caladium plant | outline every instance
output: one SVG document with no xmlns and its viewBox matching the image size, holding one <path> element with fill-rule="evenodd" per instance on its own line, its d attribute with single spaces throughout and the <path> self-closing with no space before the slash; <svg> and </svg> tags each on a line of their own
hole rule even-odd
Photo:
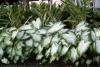
<svg viewBox="0 0 100 67">
<path fill-rule="evenodd" d="M 30 58 L 32 53 L 35 55 L 36 55 L 36 60 L 42 60 L 42 62 L 46 62 L 46 61 L 51 63 L 51 62 L 59 60 L 61 58 L 65 59 L 61 61 L 65 61 L 67 63 L 68 59 L 69 60 L 73 63 L 79 64 L 79 60 L 77 59 L 81 59 L 81 57 L 87 56 L 87 52 L 90 48 L 91 46 L 95 47 L 92 49 L 95 50 L 96 53 L 94 53 L 98 55 L 96 56 L 100 56 L 100 46 L 99 48 L 100 42 L 100 38 L 99 34 L 100 32 L 99 28 L 94 28 L 92 29 L 88 27 L 88 23 L 85 22 L 87 21 L 80 21 L 80 23 L 73 29 L 64 28 L 65 25 L 61 22 L 51 23 L 44 27 L 40 26 L 42 25 L 40 18 L 36 18 L 38 19 L 32 21 L 31 23 L 27 24 L 26 24 L 22 26 L 18 29 L 14 27 L 8 28 L 4 28 L 0 29 L 2 30 L 0 34 L 0 58 L 1 62 L 7 64 L 13 61 L 15 63 L 16 63 L 20 60 L 22 62 L 23 62 L 27 59 Z M 87 57 L 87 64 L 89 64 L 93 61 L 89 62 L 89 58 Z M 6 54 L 7 56 L 4 55 Z M 82 61 L 83 63 L 83 58 Z M 97 62 L 99 62 L 98 60 Z"/>
</svg>

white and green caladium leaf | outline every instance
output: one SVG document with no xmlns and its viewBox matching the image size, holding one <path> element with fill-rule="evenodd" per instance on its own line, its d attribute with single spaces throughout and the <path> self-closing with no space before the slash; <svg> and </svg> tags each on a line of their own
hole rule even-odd
<svg viewBox="0 0 100 67">
<path fill-rule="evenodd" d="M 11 46 L 10 48 L 9 46 L 6 50 L 8 54 L 10 54 L 12 50 Z"/>
<path fill-rule="evenodd" d="M 83 41 L 80 41 L 78 46 L 77 49 L 80 56 L 84 54 L 87 50 L 89 47 L 91 43 L 90 41 L 86 41 L 82 40 Z"/>
<path fill-rule="evenodd" d="M 0 48 L 4 49 L 6 46 L 2 41 L 0 44 Z"/>
<path fill-rule="evenodd" d="M 60 31 L 59 29 L 59 34 L 63 34 L 69 31 L 69 29 L 61 29 Z"/>
<path fill-rule="evenodd" d="M 0 36 L 0 42 L 2 42 L 4 38 L 5 37 Z"/>
<path fill-rule="evenodd" d="M 9 27 L 9 32 L 15 31 L 16 29 L 16 27 L 11 27 L 10 29 Z"/>
<path fill-rule="evenodd" d="M 96 40 L 96 45 L 95 43 L 96 51 L 96 52 L 100 54 L 100 40 Z"/>
<path fill-rule="evenodd" d="M 44 43 L 42 43 L 43 47 L 47 47 L 50 43 L 52 38 L 52 36 L 46 36 L 48 37 L 44 38 L 42 42 Z"/>
<path fill-rule="evenodd" d="M 25 31 L 20 31 L 19 33 L 18 31 L 17 37 L 18 39 L 22 39 L 23 35 L 24 37 Z"/>
<path fill-rule="evenodd" d="M 26 46 L 31 47 L 33 46 L 33 41 L 34 40 L 30 39 L 26 41 Z"/>
<path fill-rule="evenodd" d="M 62 47 L 61 42 L 57 43 L 59 44 L 58 51 L 57 52 L 60 58 L 61 55 L 62 49 Z"/>
<path fill-rule="evenodd" d="M 17 30 L 15 31 L 13 31 L 12 34 L 11 38 L 14 39 L 15 39 L 15 38 L 17 35 L 19 31 Z"/>
<path fill-rule="evenodd" d="M 100 28 L 94 28 L 96 34 L 96 38 L 99 39 L 100 39 Z"/>
<path fill-rule="evenodd" d="M 10 53 L 11 58 L 13 58 L 15 56 L 16 52 L 15 48 L 12 48 L 11 52 Z"/>
<path fill-rule="evenodd" d="M 89 28 L 87 27 L 88 25 L 89 24 L 84 21 L 81 21 L 76 27 L 76 31 L 87 30 Z"/>
<path fill-rule="evenodd" d="M 20 49 L 16 51 L 16 54 L 17 56 L 21 56 L 22 54 L 22 49 Z"/>
<path fill-rule="evenodd" d="M 70 60 L 73 62 L 75 62 L 79 57 L 77 49 L 73 47 L 73 49 L 72 47 L 70 52 L 71 52 Z"/>
<path fill-rule="evenodd" d="M 46 29 L 41 29 L 37 31 L 36 30 L 36 34 L 40 34 L 44 35 L 48 32 L 47 31 Z"/>
<path fill-rule="evenodd" d="M 57 43 L 53 43 L 51 47 L 51 56 L 55 55 L 57 53 L 59 45 Z"/>
<path fill-rule="evenodd" d="M 60 41 L 59 34 L 57 34 L 52 38 L 51 43 L 57 42 L 55 43 L 58 43 Z"/>
<path fill-rule="evenodd" d="M 25 39 L 32 37 L 28 34 L 24 34 L 25 35 L 21 38 L 22 40 Z"/>
<path fill-rule="evenodd" d="M 69 32 L 65 34 L 62 34 L 62 37 L 69 43 L 73 45 L 77 44 L 76 43 L 76 36 L 73 32 Z"/>
<path fill-rule="evenodd" d="M 8 59 L 4 57 L 5 58 L 1 59 L 1 62 L 5 64 L 9 64 L 10 63 Z"/>
<path fill-rule="evenodd" d="M 48 58 L 50 54 L 50 47 L 47 51 L 46 49 L 45 57 L 46 55 L 46 58 Z"/>
<path fill-rule="evenodd" d="M 89 41 L 90 37 L 90 32 L 88 31 L 84 31 L 86 32 L 83 32 L 81 36 L 81 40 L 88 41 Z"/>
<path fill-rule="evenodd" d="M 35 29 L 31 29 L 33 30 L 26 30 L 25 32 L 26 34 L 30 34 L 35 33 Z"/>
<path fill-rule="evenodd" d="M 7 37 L 9 38 L 5 38 L 4 40 L 4 44 L 7 45 L 12 45 L 11 38 Z"/>
<path fill-rule="evenodd" d="M 5 28 L 3 27 L 1 27 L 0 30 L 1 31 Z"/>
<path fill-rule="evenodd" d="M 29 57 L 29 56 L 32 51 L 32 49 L 28 48 L 27 47 L 24 51 L 23 56 L 28 57 Z"/>
<path fill-rule="evenodd" d="M 16 47 L 19 51 L 20 48 L 21 50 L 23 46 L 26 46 L 21 42 L 19 42 L 16 46 Z"/>
<path fill-rule="evenodd" d="M 84 25 L 84 26 L 89 25 L 85 22 L 87 21 L 80 21 L 78 25 L 75 27 L 80 27 Z"/>
<path fill-rule="evenodd" d="M 93 60 L 87 59 L 86 62 L 87 65 L 90 65 L 92 61 Z"/>
<path fill-rule="evenodd" d="M 14 63 L 18 63 L 16 62 L 18 61 L 20 57 L 19 56 L 15 56 L 13 60 Z"/>
<path fill-rule="evenodd" d="M 41 41 L 42 35 L 36 34 L 31 34 L 33 40 L 39 42 Z"/>
<path fill-rule="evenodd" d="M 36 21 L 32 21 L 32 24 L 34 28 L 39 29 L 40 29 L 41 25 L 41 21 L 40 18 L 37 18 Z"/>
<path fill-rule="evenodd" d="M 63 38 L 61 41 L 61 44 L 67 47 L 70 46 Z"/>
<path fill-rule="evenodd" d="M 40 44 L 38 47 L 38 53 L 41 53 L 43 49 L 43 48 Z"/>
<path fill-rule="evenodd" d="M 19 28 L 19 30 L 31 30 L 32 29 L 32 25 L 30 24 L 26 25 L 24 25 Z"/>
<path fill-rule="evenodd" d="M 46 63 L 48 60 L 47 59 L 43 59 L 41 63 L 39 64 L 43 63 Z"/>
<path fill-rule="evenodd" d="M 36 56 L 36 60 L 41 60 L 43 56 L 43 54 L 41 53 Z"/>
<path fill-rule="evenodd" d="M 33 53 L 38 54 L 39 52 L 37 47 L 36 46 L 33 52 Z"/>
<path fill-rule="evenodd" d="M 75 66 L 78 66 L 79 64 L 78 60 L 76 63 L 75 61 Z"/>
<path fill-rule="evenodd" d="M 52 33 L 56 32 L 64 27 L 64 24 L 60 23 L 62 22 L 57 22 L 59 23 L 55 23 L 49 30 L 48 28 L 48 33 Z"/>
<path fill-rule="evenodd" d="M 1 33 L 1 36 L 5 37 L 9 37 L 9 32 L 5 32 Z"/>
<path fill-rule="evenodd" d="M 95 31 L 91 31 L 91 37 L 94 42 L 96 39 L 96 35 Z"/>
<path fill-rule="evenodd" d="M 49 63 L 51 63 L 56 60 L 57 57 L 54 55 L 55 56 L 51 56 L 50 59 Z"/>
<path fill-rule="evenodd" d="M 82 21 L 76 26 L 75 31 L 76 35 L 81 35 L 82 33 L 82 31 L 85 31 L 90 29 L 86 26 L 89 24 L 84 21 Z"/>
<path fill-rule="evenodd" d="M 64 46 L 62 47 L 61 56 L 62 56 L 66 54 L 69 48 L 69 47 Z"/>
<path fill-rule="evenodd" d="M 33 44 L 35 48 L 39 46 L 41 44 L 38 42 L 32 42 L 35 44 Z"/>
<path fill-rule="evenodd" d="M 2 48 L 0 46 L 0 58 L 3 56 L 4 52 Z"/>
</svg>

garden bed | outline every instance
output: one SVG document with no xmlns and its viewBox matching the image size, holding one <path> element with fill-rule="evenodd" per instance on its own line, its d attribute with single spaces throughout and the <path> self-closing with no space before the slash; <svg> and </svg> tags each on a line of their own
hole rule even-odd
<svg viewBox="0 0 100 67">
<path fill-rule="evenodd" d="M 23 5 L 15 5 L 17 4 L 11 5 L 1 5 L 0 8 L 0 58 L 1 62 L 9 65 L 14 65 L 18 66 L 22 65 L 26 66 L 30 65 L 43 66 L 57 66 L 74 66 L 72 65 L 79 66 L 83 66 L 84 63 L 86 66 L 91 65 L 99 65 L 100 61 L 100 16 L 100 10 L 98 9 L 87 7 L 88 6 L 90 2 L 83 0 L 82 3 L 83 4 L 76 4 L 72 2 L 74 1 L 68 0 L 69 1 L 64 0 L 63 3 L 57 6 L 55 5 L 57 4 L 53 4 L 47 3 L 49 4 L 44 3 L 36 4 L 32 4 L 30 8 L 23 7 L 25 6 Z M 31 60 L 29 59 L 32 58 Z"/>
<path fill-rule="evenodd" d="M 21 63 L 17 64 L 19 63 L 15 64 L 10 64 L 6 65 L 4 64 L 0 64 L 0 67 L 77 67 L 77 66 L 70 64 L 64 64 L 60 62 L 56 62 L 51 64 L 41 64 L 34 62 L 30 62 L 32 63 L 28 62 L 26 63 L 21 64 L 23 63 Z M 100 65 L 90 64 L 92 65 L 88 65 L 82 64 L 84 65 L 79 65 L 79 67 L 100 67 Z"/>
</svg>

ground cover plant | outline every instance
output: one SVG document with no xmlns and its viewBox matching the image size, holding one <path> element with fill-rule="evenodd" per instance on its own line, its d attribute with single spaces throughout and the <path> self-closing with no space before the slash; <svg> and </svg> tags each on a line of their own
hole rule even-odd
<svg viewBox="0 0 100 67">
<path fill-rule="evenodd" d="M 90 8 L 89 4 L 90 2 L 90 0 L 82 0 L 81 3 L 74 3 L 73 0 L 62 0 L 62 4 L 57 7 L 56 4 L 51 4 L 50 3 L 51 7 L 47 5 L 49 4 L 43 3 L 37 4 L 33 3 L 30 7 L 32 8 L 26 8 L 26 10 L 22 4 L 16 5 L 17 4 L 9 5 L 0 5 L 0 27 L 1 25 L 0 32 L 0 58 L 1 62 L 7 64 L 12 63 L 23 62 L 33 56 L 37 60 L 41 60 L 42 63 L 48 62 L 49 63 L 60 60 L 66 63 L 72 63 L 76 64 L 76 65 L 85 63 L 88 64 L 95 63 L 95 61 L 98 65 L 100 62 L 100 19 L 99 21 L 100 15 L 100 10 L 95 8 Z"/>
</svg>

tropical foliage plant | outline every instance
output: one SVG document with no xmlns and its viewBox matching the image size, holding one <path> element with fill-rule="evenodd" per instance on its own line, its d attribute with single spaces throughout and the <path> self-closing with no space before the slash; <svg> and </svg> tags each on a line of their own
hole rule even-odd
<svg viewBox="0 0 100 67">
<path fill-rule="evenodd" d="M 76 64 L 76 65 L 86 63 L 86 64 L 90 64 L 96 62 L 99 64 L 100 62 L 100 29 L 98 25 L 100 25 L 98 19 L 100 15 L 99 13 L 100 11 L 96 9 L 91 10 L 88 5 L 88 3 L 91 1 L 87 0 L 80 0 L 83 1 L 79 4 L 80 3 L 74 3 L 74 1 L 72 0 L 62 0 L 63 4 L 62 2 L 61 6 L 57 7 L 53 4 L 52 4 L 50 9 L 48 5 L 49 4 L 44 3 L 36 4 L 32 4 L 31 9 L 25 10 L 24 10 L 23 6 L 19 5 L 7 5 L 9 6 L 1 5 L 0 8 L 0 27 L 1 25 L 0 32 L 0 58 L 1 62 L 7 64 L 12 63 L 23 62 L 31 57 L 33 57 L 37 60 L 41 60 L 42 63 L 48 62 L 49 63 L 60 60 L 66 63 L 68 63 L 68 62 Z"/>
<path fill-rule="evenodd" d="M 34 53 L 32 54 L 36 55 L 36 60 L 41 60 L 43 64 L 45 62 L 53 63 L 51 62 L 56 61 L 62 58 L 62 62 L 63 60 L 66 64 L 69 61 L 71 61 L 71 63 L 76 63 L 76 65 L 80 63 L 81 65 L 82 63 L 91 64 L 93 62 L 98 62 L 99 64 L 100 56 L 100 45 L 99 47 L 100 42 L 99 37 L 100 39 L 100 29 L 98 28 L 92 28 L 94 29 L 89 28 L 88 23 L 85 22 L 87 21 L 81 21 L 75 28 L 75 29 L 64 28 L 65 25 L 63 23 L 59 22 L 54 23 L 50 22 L 49 24 L 44 27 L 42 27 L 42 24 L 40 18 L 36 18 L 38 19 L 32 21 L 31 23 L 27 24 L 26 24 L 22 26 L 18 29 L 14 27 L 8 28 L 1 28 L 0 39 L 0 44 L 1 42 L 0 49 L 0 56 L 1 62 L 7 64 L 13 61 L 15 63 L 17 63 L 19 61 L 23 62 L 29 58 L 30 58 L 31 54 Z M 88 51 L 90 55 L 94 54 L 94 56 L 88 57 L 88 53 L 87 53 Z M 80 59 L 82 60 L 79 60 Z"/>
</svg>

